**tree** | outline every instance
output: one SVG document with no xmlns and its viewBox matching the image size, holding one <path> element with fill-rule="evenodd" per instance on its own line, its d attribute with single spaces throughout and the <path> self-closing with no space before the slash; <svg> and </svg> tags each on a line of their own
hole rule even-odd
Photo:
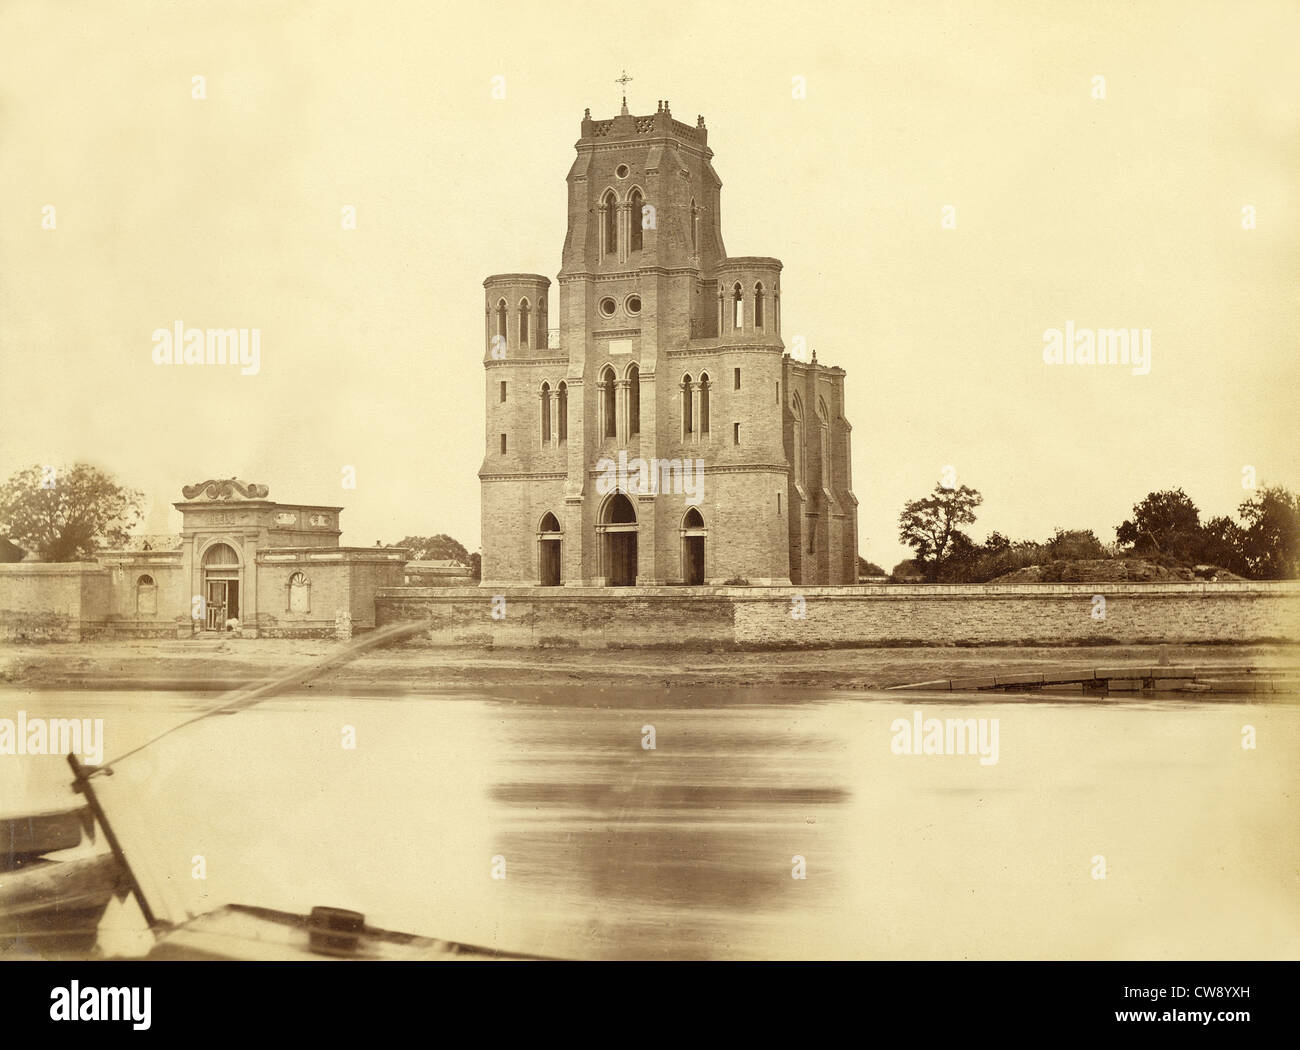
<svg viewBox="0 0 1300 1050">
<path fill-rule="evenodd" d="M 1243 556 L 1250 569 L 1250 574 L 1257 579 L 1285 579 L 1300 576 L 1300 497 L 1280 486 L 1266 486 L 1237 508 L 1244 524 L 1241 530 Z"/>
<path fill-rule="evenodd" d="M 950 583 L 977 582 L 983 550 L 982 546 L 976 544 L 963 532 L 956 530 L 953 534 L 949 549 L 938 568 L 936 577 L 940 582 Z"/>
<path fill-rule="evenodd" d="M 1203 524 L 1199 557 L 1202 562 L 1222 568 L 1239 575 L 1250 575 L 1252 570 L 1245 556 L 1245 537 L 1239 525 L 1227 516 L 1217 516 Z"/>
<path fill-rule="evenodd" d="M 433 536 L 408 536 L 390 546 L 407 548 L 410 553 L 410 559 L 416 561 L 440 561 L 451 560 L 467 565 L 471 565 L 471 556 L 463 545 L 453 538 L 445 534 L 438 534 Z"/>
<path fill-rule="evenodd" d="M 986 539 L 983 545 L 984 553 L 990 556 L 995 556 L 1010 550 L 1013 545 L 1010 539 L 998 531 L 994 531 Z"/>
<path fill-rule="evenodd" d="M 1158 554 L 1184 561 L 1196 560 L 1201 540 L 1198 508 L 1180 488 L 1151 493 L 1133 508 L 1133 518 L 1125 521 L 1116 528 L 1116 536 L 1119 542 L 1136 554 Z"/>
<path fill-rule="evenodd" d="M 882 576 L 886 575 L 885 569 L 865 559 L 859 555 L 858 558 L 858 576 Z"/>
<path fill-rule="evenodd" d="M 1093 530 L 1067 530 L 1057 527 L 1052 538 L 1044 544 L 1046 556 L 1049 560 L 1092 560 L 1105 559 L 1108 554 Z"/>
<path fill-rule="evenodd" d="M 933 492 L 925 498 L 908 502 L 899 516 L 899 541 L 915 550 L 917 563 L 924 571 L 927 579 L 934 580 L 937 576 L 939 567 L 951 551 L 955 542 L 969 544 L 970 540 L 961 530 L 961 526 L 975 522 L 974 508 L 982 504 L 983 498 L 979 492 L 965 485 L 950 489 L 937 484 Z"/>
<path fill-rule="evenodd" d="M 915 559 L 906 559 L 896 564 L 890 574 L 891 579 L 897 582 L 923 577 L 923 570 L 917 563 Z"/>
<path fill-rule="evenodd" d="M 109 474 L 82 462 L 67 469 L 56 470 L 37 465 L 13 474 L 0 490 L 0 529 L 17 545 L 36 552 L 41 561 L 66 562 L 90 558 L 98 549 L 125 545 L 129 529 L 142 518 L 143 493 L 120 486 Z"/>
</svg>

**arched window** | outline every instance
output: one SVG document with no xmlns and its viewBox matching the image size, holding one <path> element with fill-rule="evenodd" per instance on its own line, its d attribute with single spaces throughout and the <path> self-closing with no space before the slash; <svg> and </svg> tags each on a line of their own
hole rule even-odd
<svg viewBox="0 0 1300 1050">
<path fill-rule="evenodd" d="M 529 319 L 530 307 L 527 299 L 521 299 L 519 306 L 519 344 L 521 348 L 527 348 L 529 340 Z"/>
<path fill-rule="evenodd" d="M 288 600 L 287 607 L 289 612 L 306 614 L 310 612 L 310 584 L 305 574 L 301 572 L 295 572 L 289 577 L 288 588 Z"/>
<path fill-rule="evenodd" d="M 566 382 L 561 382 L 557 388 L 556 395 L 558 403 L 557 407 L 558 427 L 558 441 L 567 442 L 567 386 Z"/>
<path fill-rule="evenodd" d="M 617 198 L 611 189 L 605 196 L 602 205 L 604 210 L 603 247 L 604 254 L 613 254 L 617 252 L 618 234 L 618 215 Z"/>
<path fill-rule="evenodd" d="M 631 222 L 630 239 L 630 251 L 641 251 L 643 246 L 643 199 L 639 190 L 633 190 L 630 200 L 630 218 Z"/>
<path fill-rule="evenodd" d="M 157 611 L 155 582 L 152 576 L 146 574 L 140 576 L 136 583 L 136 611 L 138 615 L 155 615 Z"/>
<path fill-rule="evenodd" d="M 824 488 L 831 488 L 833 476 L 831 461 L 831 451 L 829 421 L 829 416 L 824 399 L 819 397 L 817 407 L 818 420 L 820 433 L 821 457 L 821 483 Z"/>
<path fill-rule="evenodd" d="M 605 437 L 617 437 L 616 392 L 616 378 L 612 367 L 606 366 L 602 374 L 602 401 L 604 420 L 604 426 L 603 433 Z"/>
<path fill-rule="evenodd" d="M 637 435 L 641 432 L 639 426 L 640 420 L 640 396 L 639 369 L 636 364 L 632 364 L 628 371 L 629 389 L 628 394 L 629 418 L 628 431 L 629 435 Z"/>
<path fill-rule="evenodd" d="M 804 474 L 805 458 L 804 454 L 805 442 L 805 425 L 801 401 L 799 395 L 795 392 L 791 408 L 793 419 L 793 456 L 794 460 L 792 464 L 795 484 L 801 486 L 804 482 Z"/>
<path fill-rule="evenodd" d="M 204 568 L 226 568 L 233 569 L 239 567 L 239 559 L 237 553 L 228 543 L 215 543 L 204 552 L 202 562 Z"/>
<path fill-rule="evenodd" d="M 700 391 L 699 428 L 701 434 L 708 434 L 710 429 L 710 379 L 707 373 L 702 373 L 700 379 Z"/>
<path fill-rule="evenodd" d="M 698 244 L 698 209 L 695 200 L 692 198 L 690 208 L 690 231 L 691 247 L 693 251 L 697 250 Z"/>
<path fill-rule="evenodd" d="M 537 307 L 536 331 L 536 349 L 547 349 L 548 334 L 547 301 L 544 296 L 539 299 Z"/>
<path fill-rule="evenodd" d="M 733 302 L 733 331 L 742 331 L 744 322 L 743 290 L 740 283 L 735 283 L 732 296 Z"/>
<path fill-rule="evenodd" d="M 762 330 L 764 326 L 764 291 L 762 283 L 760 282 L 755 285 L 754 300 L 754 308 L 753 313 L 755 329 Z"/>
<path fill-rule="evenodd" d="M 548 512 L 543 516 L 539 529 L 539 563 L 540 583 L 544 586 L 557 586 L 561 585 L 562 569 L 562 544 L 559 522 L 553 513 Z"/>
<path fill-rule="evenodd" d="M 703 517 L 698 508 L 691 507 L 683 517 L 681 526 L 683 582 L 688 585 L 702 585 L 705 581 L 705 540 L 706 536 Z"/>
<path fill-rule="evenodd" d="M 541 389 L 541 439 L 544 444 L 551 441 L 551 391 L 548 383 L 544 382 Z"/>
<path fill-rule="evenodd" d="M 501 299 L 498 304 L 497 311 L 497 335 L 504 339 L 506 338 L 508 333 L 507 324 L 507 309 L 505 300 Z"/>
<path fill-rule="evenodd" d="M 692 389 L 692 377 L 688 374 L 683 377 L 682 386 L 682 409 L 683 431 L 687 435 L 693 432 Z"/>
</svg>

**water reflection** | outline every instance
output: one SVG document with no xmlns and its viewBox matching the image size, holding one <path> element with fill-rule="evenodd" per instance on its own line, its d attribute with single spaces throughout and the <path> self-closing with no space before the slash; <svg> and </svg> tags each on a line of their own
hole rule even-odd
<svg viewBox="0 0 1300 1050">
<path fill-rule="evenodd" d="M 522 952 L 577 958 L 1293 957 L 1300 945 L 1300 837 L 1294 800 L 1300 784 L 1300 708 L 1291 703 L 993 698 L 963 707 L 950 697 L 791 692 L 765 705 L 748 689 L 708 697 L 679 690 L 642 694 L 573 692 L 454 693 L 396 698 L 287 697 L 189 727 L 123 763 L 100 791 L 156 908 L 177 920 L 232 900 L 303 912 L 320 903 L 358 909 L 377 925 Z M 0 717 L 19 709 L 63 717 L 105 717 L 108 754 L 118 755 L 212 701 L 192 695 L 0 692 Z M 991 767 L 968 755 L 897 755 L 890 750 L 891 723 L 915 712 L 1000 719 L 1000 761 Z M 62 758 L 33 759 L 20 766 L 0 758 L 3 801 L 60 798 L 68 780 Z M 1259 749 L 1241 748 L 1242 725 L 1255 727 Z M 1109 866 L 1105 881 L 1090 875 L 1099 854 Z M 203 857 L 206 878 L 194 879 L 195 857 Z M 808 877 L 791 878 L 799 857 Z"/>
</svg>

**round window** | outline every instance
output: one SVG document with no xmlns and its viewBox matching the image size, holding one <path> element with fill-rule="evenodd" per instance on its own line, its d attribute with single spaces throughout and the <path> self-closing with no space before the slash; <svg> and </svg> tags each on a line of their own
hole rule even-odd
<svg viewBox="0 0 1300 1050">
<path fill-rule="evenodd" d="M 626 309 L 629 314 L 639 314 L 641 307 L 641 301 L 639 295 L 631 295 L 626 302 Z"/>
<path fill-rule="evenodd" d="M 611 298 L 605 298 L 600 301 L 600 310 L 602 314 L 608 317 L 614 314 L 616 307 L 615 301 Z"/>
<path fill-rule="evenodd" d="M 627 165 L 623 164 L 617 167 L 616 172 L 618 178 L 623 179 L 628 178 L 629 170 Z"/>
</svg>

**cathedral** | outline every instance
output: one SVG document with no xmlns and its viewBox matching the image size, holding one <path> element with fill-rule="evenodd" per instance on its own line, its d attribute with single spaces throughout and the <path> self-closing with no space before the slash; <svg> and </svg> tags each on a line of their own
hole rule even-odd
<svg viewBox="0 0 1300 1050">
<path fill-rule="evenodd" d="M 482 468 L 482 586 L 842 585 L 857 582 L 857 504 L 851 481 L 851 428 L 844 416 L 844 369 L 793 359 L 782 341 L 781 261 L 772 257 L 728 255 L 722 240 L 721 195 L 703 116 L 693 125 L 675 121 L 666 100 L 645 117 L 630 114 L 625 99 L 619 116 L 595 121 L 587 110 L 568 177 L 568 220 L 554 312 L 549 302 L 551 280 L 539 274 L 501 273 L 485 279 L 486 450 Z"/>
</svg>

